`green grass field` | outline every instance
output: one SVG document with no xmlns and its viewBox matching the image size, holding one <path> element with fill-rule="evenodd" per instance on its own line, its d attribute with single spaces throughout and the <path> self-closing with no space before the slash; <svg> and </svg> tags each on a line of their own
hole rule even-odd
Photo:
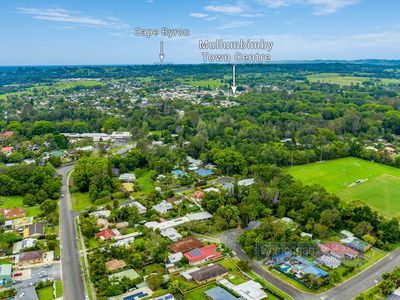
<svg viewBox="0 0 400 300">
<path fill-rule="evenodd" d="M 289 173 L 307 185 L 318 184 L 322 185 L 329 192 L 334 193 L 344 200 L 349 202 L 354 201 L 362 202 L 369 205 L 385 216 L 392 217 L 400 217 L 400 201 L 398 201 L 400 194 L 400 169 L 356 158 L 343 158 L 329 161 L 297 166 L 288 169 Z M 358 184 L 352 185 L 357 180 L 366 180 Z"/>
<path fill-rule="evenodd" d="M 371 79 L 372 78 L 357 76 L 342 75 L 335 73 L 318 73 L 320 74 L 315 74 L 306 76 L 307 80 L 311 82 L 315 82 L 328 83 L 337 84 L 343 86 L 348 86 L 352 84 L 362 84 L 362 82 L 366 81 Z M 399 79 L 389 78 L 383 78 L 381 79 L 380 79 L 382 84 L 399 84 L 400 80 Z"/>
<path fill-rule="evenodd" d="M 41 213 L 39 206 L 25 207 L 24 206 L 23 201 L 23 197 L 21 196 L 12 196 L 8 197 L 0 197 L 0 201 L 4 203 L 0 206 L 0 208 L 18 208 L 16 207 L 22 208 L 26 210 L 28 214 L 26 215 L 34 217 Z"/>
<path fill-rule="evenodd" d="M 37 290 L 37 295 L 38 293 L 39 300 L 50 300 L 54 299 L 53 292 L 53 288 L 52 286 Z"/>
<path fill-rule="evenodd" d="M 77 211 L 81 211 L 85 209 L 86 207 L 90 206 L 94 206 L 92 202 L 90 201 L 88 193 L 82 193 L 76 192 L 78 193 L 72 193 L 71 196 L 72 202 L 72 206 L 73 210 Z"/>
<path fill-rule="evenodd" d="M 347 85 L 356 84 L 360 84 L 364 81 L 368 80 L 370 78 L 364 77 L 348 76 L 344 76 L 334 73 L 321 73 L 319 74 L 315 74 L 306 76 L 308 81 L 313 82 L 329 83 L 341 85 L 345 86 Z"/>
<path fill-rule="evenodd" d="M 213 79 L 201 80 L 191 79 L 189 80 L 183 80 L 183 83 L 186 83 L 194 87 L 209 87 L 214 89 L 219 87 L 223 85 L 223 83 L 218 79 Z"/>
</svg>

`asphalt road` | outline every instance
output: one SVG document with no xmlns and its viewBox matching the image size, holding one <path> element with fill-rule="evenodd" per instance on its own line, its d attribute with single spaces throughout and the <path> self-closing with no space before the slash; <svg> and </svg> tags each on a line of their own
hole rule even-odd
<svg viewBox="0 0 400 300">
<path fill-rule="evenodd" d="M 64 196 L 60 202 L 60 245 L 62 245 L 61 255 L 62 273 L 63 289 L 64 299 L 69 300 L 85 300 L 85 292 L 82 273 L 80 263 L 79 249 L 77 243 L 75 225 L 74 220 L 75 214 L 72 210 L 67 176 L 69 171 L 72 170 L 73 166 L 66 166 L 58 169 L 57 172 L 62 175 L 62 188 L 61 192 Z"/>
<path fill-rule="evenodd" d="M 268 272 L 259 264 L 248 257 L 241 249 L 237 241 L 237 239 L 241 231 L 233 229 L 225 232 L 221 235 L 220 240 L 231 248 L 231 250 L 235 251 L 239 259 L 247 260 L 255 273 L 287 294 L 295 299 L 334 299 L 343 300 L 352 299 L 371 288 L 379 282 L 383 273 L 390 272 L 396 267 L 400 265 L 400 248 L 391 253 L 369 268 L 341 284 L 333 288 L 326 292 L 318 294 L 309 294 L 298 290 L 287 283 L 279 279 Z"/>
</svg>

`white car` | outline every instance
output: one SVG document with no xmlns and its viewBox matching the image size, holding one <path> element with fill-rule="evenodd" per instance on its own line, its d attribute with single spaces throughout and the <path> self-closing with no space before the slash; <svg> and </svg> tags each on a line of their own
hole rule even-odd
<svg viewBox="0 0 400 300">
<path fill-rule="evenodd" d="M 23 291 L 20 295 L 19 293 L 19 298 L 23 298 L 25 294 Z"/>
</svg>

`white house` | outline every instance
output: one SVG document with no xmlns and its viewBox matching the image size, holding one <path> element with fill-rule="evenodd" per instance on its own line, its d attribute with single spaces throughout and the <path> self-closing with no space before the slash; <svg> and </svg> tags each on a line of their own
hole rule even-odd
<svg viewBox="0 0 400 300">
<path fill-rule="evenodd" d="M 160 231 L 160 234 L 165 237 L 167 237 L 173 242 L 175 242 L 182 238 L 182 236 L 175 228 L 171 227 L 164 229 Z"/>
<path fill-rule="evenodd" d="M 255 180 L 254 178 L 247 178 L 249 179 L 245 179 L 238 181 L 238 186 L 249 186 L 253 184 L 254 184 Z"/>
<path fill-rule="evenodd" d="M 173 209 L 173 205 L 170 203 L 164 200 L 163 201 L 156 205 L 152 206 L 153 209 L 162 214 L 166 213 L 171 210 Z"/>
<path fill-rule="evenodd" d="M 131 173 L 124 173 L 120 175 L 118 179 L 121 181 L 126 182 L 132 182 L 136 181 L 136 177 L 135 174 Z"/>
<path fill-rule="evenodd" d="M 140 203 L 138 201 L 134 201 L 133 203 L 132 201 L 132 206 L 135 206 L 138 210 L 139 214 L 145 214 L 147 210 L 145 206 L 144 206 Z"/>
</svg>

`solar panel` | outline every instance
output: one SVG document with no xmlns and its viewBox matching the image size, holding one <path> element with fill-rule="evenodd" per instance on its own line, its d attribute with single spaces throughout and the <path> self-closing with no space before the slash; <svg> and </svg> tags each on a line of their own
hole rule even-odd
<svg viewBox="0 0 400 300">
<path fill-rule="evenodd" d="M 197 249 L 195 249 L 190 252 L 193 256 L 197 256 L 201 255 L 201 252 Z"/>
</svg>

